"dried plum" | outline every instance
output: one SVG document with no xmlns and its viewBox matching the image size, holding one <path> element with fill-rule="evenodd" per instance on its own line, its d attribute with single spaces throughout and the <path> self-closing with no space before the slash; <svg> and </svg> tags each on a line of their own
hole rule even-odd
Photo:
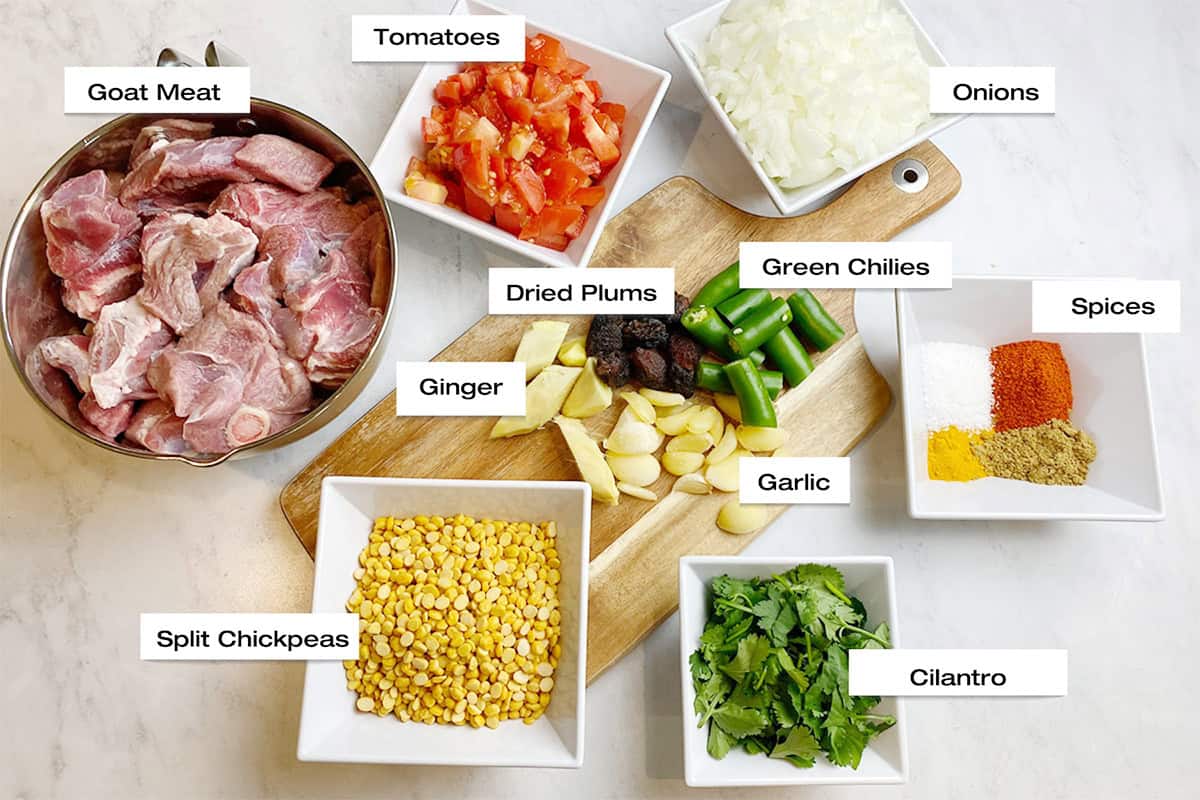
<svg viewBox="0 0 1200 800">
<path fill-rule="evenodd" d="M 623 321 L 621 317 L 609 315 L 598 315 L 593 318 L 588 334 L 586 344 L 586 355 L 599 357 L 600 355 L 620 352 L 623 347 Z"/>
<path fill-rule="evenodd" d="M 669 389 L 686 397 L 691 397 L 695 390 L 695 369 L 688 369 L 678 363 L 670 363 L 668 370 L 668 377 Z"/>
<path fill-rule="evenodd" d="M 664 357 L 656 350 L 645 348 L 635 348 L 630 356 L 634 376 L 644 387 L 664 391 L 668 390 L 667 369 L 667 363 Z"/>
<path fill-rule="evenodd" d="M 686 334 L 675 332 L 670 335 L 667 349 L 670 362 L 678 365 L 689 372 L 694 372 L 702 353 L 698 343 Z"/>
<path fill-rule="evenodd" d="M 616 388 L 624 385 L 630 380 L 630 360 L 624 352 L 619 350 L 602 353 L 596 356 L 595 371 L 598 377 L 610 386 Z"/>
<path fill-rule="evenodd" d="M 649 317 L 634 317 L 626 319 L 623 329 L 624 335 L 624 343 L 627 348 L 656 348 L 665 343 L 668 337 L 668 333 L 666 323 L 660 319 Z"/>
</svg>

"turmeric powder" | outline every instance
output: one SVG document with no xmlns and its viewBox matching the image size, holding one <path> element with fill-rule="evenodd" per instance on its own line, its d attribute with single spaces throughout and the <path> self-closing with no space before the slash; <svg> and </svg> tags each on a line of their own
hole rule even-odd
<svg viewBox="0 0 1200 800">
<path fill-rule="evenodd" d="M 927 466 L 930 479 L 935 480 L 964 482 L 986 477 L 988 474 L 972 450 L 972 445 L 979 440 L 978 434 L 965 431 L 952 425 L 930 433 L 927 448 Z"/>
</svg>

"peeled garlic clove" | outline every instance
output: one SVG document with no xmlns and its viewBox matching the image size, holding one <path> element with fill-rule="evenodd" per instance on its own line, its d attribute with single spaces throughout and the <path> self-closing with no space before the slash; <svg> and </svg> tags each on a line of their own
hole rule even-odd
<svg viewBox="0 0 1200 800">
<path fill-rule="evenodd" d="M 780 428 L 769 428 L 743 425 L 736 428 L 737 440 L 742 447 L 753 452 L 768 452 L 776 450 L 786 441 L 787 432 Z"/>
<path fill-rule="evenodd" d="M 711 487 L 700 472 L 695 472 L 689 474 L 680 476 L 673 486 L 673 491 L 680 491 L 691 494 L 700 495 L 711 494 Z"/>
<path fill-rule="evenodd" d="M 705 458 L 703 454 L 695 452 L 679 451 L 671 451 L 665 453 L 662 458 L 662 466 L 671 474 L 680 476 L 697 471 L 703 466 Z"/>
<path fill-rule="evenodd" d="M 684 403 L 685 399 L 682 394 L 661 391 L 643 387 L 638 391 L 642 396 L 655 406 L 665 407 L 676 406 Z"/>
<path fill-rule="evenodd" d="M 642 421 L 627 407 L 618 419 L 616 426 L 604 442 L 604 446 L 607 451 L 624 454 L 654 453 L 662 443 L 663 435 L 653 426 Z"/>
<path fill-rule="evenodd" d="M 723 422 L 720 411 L 716 408 L 712 406 L 705 406 L 688 422 L 688 430 L 693 433 L 706 433 L 716 426 L 716 424 Z"/>
<path fill-rule="evenodd" d="M 743 505 L 736 500 L 729 500 L 721 508 L 717 517 L 717 525 L 721 530 L 734 534 L 748 534 L 761 528 L 766 524 L 768 515 L 767 510 L 764 506 L 754 505 Z"/>
<path fill-rule="evenodd" d="M 750 452 L 737 448 L 729 457 L 718 463 L 708 466 L 705 472 L 705 478 L 715 489 L 725 492 L 737 492 L 739 487 L 739 459 L 743 456 L 751 456 Z"/>
<path fill-rule="evenodd" d="M 621 392 L 620 396 L 627 404 L 629 408 L 640 421 L 650 424 L 655 424 L 657 416 L 654 406 L 644 397 L 632 391 Z"/>
<path fill-rule="evenodd" d="M 735 395 L 718 393 L 714 395 L 714 401 L 717 407 L 729 418 L 739 423 L 742 421 L 742 417 L 739 403 Z"/>
<path fill-rule="evenodd" d="M 642 487 L 623 482 L 616 484 L 619 491 L 630 496 L 652 502 L 656 502 L 658 498 L 655 493 Z"/>
<path fill-rule="evenodd" d="M 656 458 L 650 454 L 620 454 L 609 452 L 606 457 L 607 462 L 617 480 L 636 486 L 645 486 L 655 482 L 661 473 L 661 466 Z"/>
<path fill-rule="evenodd" d="M 715 447 L 708 453 L 707 460 L 708 464 L 714 464 L 719 463 L 727 458 L 736 450 L 738 445 L 735 427 L 731 424 L 726 427 L 722 437 Z"/>
<path fill-rule="evenodd" d="M 707 433 L 687 433 L 673 438 L 667 443 L 666 453 L 682 451 L 686 452 L 705 453 L 714 443 Z"/>
<path fill-rule="evenodd" d="M 664 417 L 659 417 L 656 422 L 657 429 L 668 436 L 678 436 L 687 431 L 690 420 L 699 413 L 702 407 L 694 405 L 676 414 Z"/>
</svg>

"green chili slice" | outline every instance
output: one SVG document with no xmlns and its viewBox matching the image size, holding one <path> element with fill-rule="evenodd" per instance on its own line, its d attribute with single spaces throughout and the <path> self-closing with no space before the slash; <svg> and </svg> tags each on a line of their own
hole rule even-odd
<svg viewBox="0 0 1200 800">
<path fill-rule="evenodd" d="M 794 322 L 800 333 L 818 349 L 825 352 L 844 336 L 844 331 L 826 310 L 817 298 L 807 290 L 802 289 L 795 292 L 789 297 L 787 302 L 793 313 Z"/>
<path fill-rule="evenodd" d="M 767 289 L 746 289 L 720 303 L 717 307 L 718 312 L 732 325 L 736 325 L 756 309 L 771 300 L 772 296 Z"/>
<path fill-rule="evenodd" d="M 714 308 L 700 306 L 691 308 L 681 316 L 681 324 L 695 340 L 725 360 L 733 360 L 739 357 L 729 347 L 730 328 L 720 317 Z M 758 365 L 765 362 L 766 356 L 760 350 L 748 354 Z"/>
<path fill-rule="evenodd" d="M 753 363 L 747 357 L 732 362 L 724 366 L 724 372 L 738 399 L 742 415 L 742 424 L 760 427 L 778 427 L 774 407 L 761 375 Z"/>
<path fill-rule="evenodd" d="M 697 366 L 696 373 L 696 386 L 715 393 L 734 394 L 733 388 L 724 372 L 724 365 L 702 360 Z M 769 395 L 773 399 L 779 395 L 783 389 L 785 375 L 781 372 L 770 370 L 758 370 Z"/>
<path fill-rule="evenodd" d="M 735 262 L 708 281 L 705 285 L 694 297 L 691 304 L 691 308 L 706 307 L 715 307 L 723 301 L 737 294 L 739 290 L 739 262 Z"/>
<path fill-rule="evenodd" d="M 780 370 L 790 386 L 796 386 L 812 373 L 814 366 L 812 360 L 802 344 L 790 328 L 785 327 L 763 345 L 763 350 L 775 366 Z"/>
<path fill-rule="evenodd" d="M 793 314 L 787 302 L 781 298 L 776 298 L 754 310 L 731 331 L 728 338 L 729 347 L 737 357 L 745 356 L 765 343 L 791 322 Z"/>
</svg>

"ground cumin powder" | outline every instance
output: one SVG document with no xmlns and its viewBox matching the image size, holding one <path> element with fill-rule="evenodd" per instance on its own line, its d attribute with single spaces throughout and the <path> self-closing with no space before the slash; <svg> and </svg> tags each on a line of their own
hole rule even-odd
<svg viewBox="0 0 1200 800">
<path fill-rule="evenodd" d="M 1087 434 L 1062 419 L 1053 419 L 1037 426 L 1005 431 L 989 431 L 981 433 L 971 445 L 972 451 L 989 475 L 1051 485 L 1082 485 L 1086 480 L 1090 464 L 1095 460 L 1097 452 L 1094 440 Z"/>
</svg>

